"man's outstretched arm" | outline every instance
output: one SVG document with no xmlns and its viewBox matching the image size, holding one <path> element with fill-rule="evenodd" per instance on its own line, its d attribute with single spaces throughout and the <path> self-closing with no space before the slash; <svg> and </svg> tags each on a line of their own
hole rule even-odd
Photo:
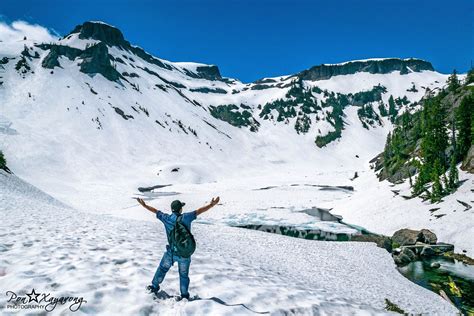
<svg viewBox="0 0 474 316">
<path fill-rule="evenodd" d="M 218 198 L 212 198 L 211 203 L 207 205 L 197 209 L 196 212 L 196 214 L 197 216 L 207 211 L 211 208 L 218 204 L 219 200 L 220 202 L 220 197 L 216 197 Z"/>
<path fill-rule="evenodd" d="M 141 206 L 142 205 L 145 208 L 151 212 L 155 213 L 156 214 L 158 210 L 150 206 L 146 205 L 146 204 L 143 199 L 139 198 L 137 198 L 137 200 Z"/>
</svg>

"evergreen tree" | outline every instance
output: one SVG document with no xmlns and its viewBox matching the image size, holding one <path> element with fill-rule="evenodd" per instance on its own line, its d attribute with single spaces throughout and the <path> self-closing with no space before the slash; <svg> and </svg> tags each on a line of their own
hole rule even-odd
<svg viewBox="0 0 474 316">
<path fill-rule="evenodd" d="M 443 183 L 445 190 L 444 194 L 445 192 L 447 195 L 450 191 L 449 181 L 446 175 L 446 173 L 444 173 L 442 177 Z"/>
<path fill-rule="evenodd" d="M 401 124 L 403 136 L 406 139 L 408 131 L 412 126 L 411 116 L 409 112 L 407 111 L 401 115 Z"/>
<path fill-rule="evenodd" d="M 431 196 L 430 196 L 432 204 L 433 203 L 438 202 L 440 201 L 443 194 L 443 189 L 440 180 L 441 168 L 441 164 L 438 158 L 435 163 L 431 174 L 431 178 L 433 182 Z"/>
<path fill-rule="evenodd" d="M 466 155 L 470 148 L 473 143 L 473 138 L 472 136 L 473 132 L 473 128 L 472 119 L 474 111 L 474 98 L 472 94 L 471 95 L 464 97 L 456 111 L 456 125 L 458 132 L 457 150 L 458 156 L 458 161 L 462 160 Z"/>
<path fill-rule="evenodd" d="M 457 162 L 458 153 L 456 137 L 455 127 L 455 123 L 454 116 L 451 125 L 451 155 L 455 157 L 454 158 Z"/>
<path fill-rule="evenodd" d="M 428 169 L 426 164 L 422 164 L 418 162 L 417 161 L 419 171 L 418 176 L 415 181 L 415 183 L 412 190 L 413 195 L 418 195 L 424 191 L 424 185 L 430 181 L 431 177 Z"/>
<path fill-rule="evenodd" d="M 450 191 L 454 191 L 456 190 L 459 179 L 458 171 L 456 165 L 456 159 L 454 155 L 453 155 L 451 159 L 451 161 L 449 171 L 449 178 L 448 187 Z"/>
<path fill-rule="evenodd" d="M 383 153 L 383 162 L 384 168 L 388 169 L 392 157 L 391 140 L 391 133 L 389 132 L 387 136 L 385 145 Z"/>
<path fill-rule="evenodd" d="M 379 103 L 378 107 L 380 115 L 384 117 L 388 116 L 387 109 L 385 107 L 385 103 L 384 105 L 383 101 L 379 101 Z"/>
<path fill-rule="evenodd" d="M 429 174 L 431 174 L 431 170 L 438 159 L 442 169 L 442 172 L 447 164 L 445 152 L 448 145 L 448 138 L 445 121 L 446 117 L 446 113 L 444 108 L 441 103 L 439 98 L 430 98 L 425 101 L 422 117 L 423 121 L 422 131 L 421 152 L 424 164 L 428 167 Z"/>
<path fill-rule="evenodd" d="M 420 194 L 424 189 L 424 185 L 429 182 L 433 181 L 433 199 L 436 200 L 441 198 L 443 190 L 439 179 L 446 169 L 446 149 L 448 145 L 448 137 L 445 122 L 446 115 L 445 110 L 438 97 L 432 97 L 425 100 L 423 109 L 421 115 L 421 161 L 419 169 L 419 173 L 412 190 L 414 195 Z"/>
<path fill-rule="evenodd" d="M 452 74 L 448 77 L 447 83 L 448 85 L 448 90 L 450 91 L 454 91 L 458 88 L 460 87 L 460 83 L 458 78 L 457 75 L 457 71 L 454 69 Z"/>
<path fill-rule="evenodd" d="M 389 101 L 389 107 L 388 114 L 392 123 L 395 122 L 395 119 L 398 113 L 394 99 L 392 95 L 389 98 L 388 103 Z"/>
<path fill-rule="evenodd" d="M 473 68 L 469 70 L 467 74 L 466 81 L 465 83 L 468 84 L 472 83 L 473 81 L 474 83 L 474 68 Z"/>
</svg>

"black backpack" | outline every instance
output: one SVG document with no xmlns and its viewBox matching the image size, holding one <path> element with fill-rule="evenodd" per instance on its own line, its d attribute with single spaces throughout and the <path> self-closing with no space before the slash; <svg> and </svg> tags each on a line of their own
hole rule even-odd
<svg viewBox="0 0 474 316">
<path fill-rule="evenodd" d="M 181 222 L 183 216 L 179 215 L 176 220 L 175 225 L 171 231 L 168 238 L 171 249 L 173 253 L 184 258 L 189 258 L 194 252 L 196 248 L 195 240 L 193 236 L 186 226 Z"/>
</svg>

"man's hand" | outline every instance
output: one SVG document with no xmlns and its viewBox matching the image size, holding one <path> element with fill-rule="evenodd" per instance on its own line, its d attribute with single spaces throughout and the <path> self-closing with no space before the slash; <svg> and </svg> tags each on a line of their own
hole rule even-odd
<svg viewBox="0 0 474 316">
<path fill-rule="evenodd" d="M 141 205 L 148 210 L 154 213 L 158 212 L 156 211 L 158 210 L 150 206 L 146 205 L 146 204 L 143 199 L 139 198 L 136 198 L 136 199 L 139 203 Z"/>
<path fill-rule="evenodd" d="M 220 199 L 220 197 L 215 197 L 217 198 L 212 198 L 210 204 L 202 207 L 196 210 L 196 215 L 199 215 L 205 212 L 219 203 Z"/>
<path fill-rule="evenodd" d="M 146 205 L 143 199 L 139 198 L 137 198 L 135 199 L 139 202 L 140 206 L 141 204 L 144 208 Z"/>
<path fill-rule="evenodd" d="M 220 199 L 220 197 L 216 197 L 218 198 L 212 198 L 210 205 L 213 206 L 217 205 L 219 203 Z"/>
</svg>

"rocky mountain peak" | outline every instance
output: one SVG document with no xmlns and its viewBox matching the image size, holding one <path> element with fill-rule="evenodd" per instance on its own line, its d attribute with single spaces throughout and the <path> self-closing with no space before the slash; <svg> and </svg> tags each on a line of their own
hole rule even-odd
<svg viewBox="0 0 474 316">
<path fill-rule="evenodd" d="M 112 46 L 126 47 L 130 44 L 125 40 L 121 31 L 117 28 L 110 25 L 102 22 L 89 21 L 84 23 L 81 25 L 77 25 L 74 29 L 70 34 L 79 33 L 79 39 L 91 39 L 98 40 L 106 44 Z"/>
<path fill-rule="evenodd" d="M 354 74 L 358 72 L 367 72 L 373 74 L 386 74 L 394 71 L 398 71 L 403 75 L 412 72 L 419 72 L 427 70 L 434 71 L 434 69 L 431 63 L 420 59 L 416 59 L 412 58 L 408 59 L 392 58 L 386 58 L 382 59 L 374 59 L 350 61 L 348 62 L 337 64 L 322 64 L 303 71 L 297 75 L 304 80 L 310 80 L 314 81 L 319 80 L 325 80 L 338 75 L 343 75 Z"/>
</svg>

